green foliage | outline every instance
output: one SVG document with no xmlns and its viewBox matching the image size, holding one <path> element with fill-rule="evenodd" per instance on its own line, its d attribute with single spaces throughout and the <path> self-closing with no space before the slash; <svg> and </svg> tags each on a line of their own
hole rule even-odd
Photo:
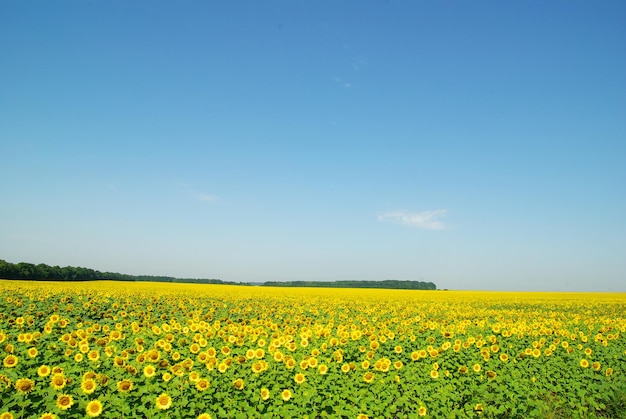
<svg viewBox="0 0 626 419">
<path fill-rule="evenodd" d="M 430 290 L 437 290 L 435 283 L 430 282 L 399 280 L 367 281 L 356 281 L 335 281 L 331 282 L 315 281 L 290 281 L 282 282 L 272 281 L 263 283 L 264 286 L 285 287 L 314 287 L 337 288 L 369 288 L 392 289 Z"/>
</svg>

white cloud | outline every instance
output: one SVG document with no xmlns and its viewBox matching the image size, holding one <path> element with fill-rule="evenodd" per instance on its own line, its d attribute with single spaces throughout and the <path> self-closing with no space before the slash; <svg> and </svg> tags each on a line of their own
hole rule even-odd
<svg viewBox="0 0 626 419">
<path fill-rule="evenodd" d="M 383 221 L 390 220 L 395 223 L 417 228 L 431 230 L 441 230 L 446 228 L 445 224 L 436 219 L 445 215 L 448 210 L 442 209 L 438 210 L 435 210 L 413 213 L 402 211 L 387 212 L 378 216 L 378 221 Z"/>
<path fill-rule="evenodd" d="M 196 193 L 195 196 L 197 200 L 204 202 L 214 202 L 218 199 L 217 196 L 209 194 L 203 193 Z"/>
</svg>

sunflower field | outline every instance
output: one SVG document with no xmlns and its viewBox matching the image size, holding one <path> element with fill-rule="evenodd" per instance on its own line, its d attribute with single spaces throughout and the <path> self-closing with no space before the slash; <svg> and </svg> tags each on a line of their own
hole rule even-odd
<svg viewBox="0 0 626 419">
<path fill-rule="evenodd" d="M 559 417 L 626 417 L 626 293 L 518 293 L 258 287 L 153 283 L 87 282 L 75 283 L 0 281 L 0 419 L 21 418 L 37 419 L 98 417 L 107 418 L 343 418 L 494 417 L 498 418 Z"/>
</svg>

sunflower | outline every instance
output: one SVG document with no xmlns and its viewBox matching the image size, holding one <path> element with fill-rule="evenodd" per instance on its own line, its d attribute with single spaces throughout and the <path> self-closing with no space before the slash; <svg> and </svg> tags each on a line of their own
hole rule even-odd
<svg viewBox="0 0 626 419">
<path fill-rule="evenodd" d="M 418 410 L 418 415 L 421 416 L 426 416 L 427 412 L 427 408 L 423 406 L 421 406 Z"/>
<path fill-rule="evenodd" d="M 38 353 L 38 351 L 36 347 L 32 347 L 27 350 L 28 357 L 34 358 Z"/>
<path fill-rule="evenodd" d="M 125 392 L 129 392 L 133 387 L 133 382 L 127 379 L 120 381 L 116 384 L 116 386 L 118 391 L 123 393 Z"/>
<path fill-rule="evenodd" d="M 473 369 L 474 372 L 480 372 L 482 368 L 480 364 L 475 364 L 472 369 Z"/>
<path fill-rule="evenodd" d="M 369 384 L 373 382 L 375 377 L 375 374 L 370 371 L 367 371 L 363 376 L 363 380 L 367 383 Z"/>
<path fill-rule="evenodd" d="M 306 377 L 301 373 L 299 373 L 295 375 L 294 380 L 297 384 L 301 384 L 305 382 L 306 381 Z"/>
<path fill-rule="evenodd" d="M 238 390 L 243 390 L 245 384 L 243 379 L 240 378 L 233 381 L 233 386 Z"/>
<path fill-rule="evenodd" d="M 42 365 L 38 368 L 37 372 L 38 376 L 43 377 L 45 377 L 49 375 L 51 371 L 50 367 L 46 365 Z"/>
<path fill-rule="evenodd" d="M 321 364 L 320 366 L 319 364 L 318 370 L 319 374 L 324 375 L 328 372 L 328 368 L 325 364 Z"/>
<path fill-rule="evenodd" d="M 161 410 L 165 410 L 171 407 L 172 403 L 172 400 L 170 396 L 165 393 L 163 393 L 157 397 L 155 403 L 156 403 L 156 407 Z"/>
<path fill-rule="evenodd" d="M 209 381 L 203 378 L 200 378 L 195 384 L 196 389 L 199 391 L 204 391 L 208 389 L 210 385 Z"/>
<path fill-rule="evenodd" d="M 34 388 L 34 381 L 30 379 L 26 378 L 17 379 L 15 383 L 15 387 L 20 393 L 27 394 L 31 392 Z"/>
<path fill-rule="evenodd" d="M 11 368 L 16 366 L 18 364 L 18 360 L 19 361 L 17 356 L 10 354 L 5 357 L 3 361 L 3 365 L 7 368 Z"/>
<path fill-rule="evenodd" d="M 52 375 L 51 380 L 51 385 L 55 390 L 59 390 L 65 387 L 67 380 L 64 376 L 65 375 L 61 374 L 56 373 Z"/>
<path fill-rule="evenodd" d="M 212 416 L 210 414 L 206 413 L 204 413 L 200 414 L 197 418 L 198 419 L 212 419 Z"/>
<path fill-rule="evenodd" d="M 143 375 L 148 378 L 154 377 L 154 376 L 156 372 L 155 367 L 151 365 L 146 365 L 143 369 Z"/>
<path fill-rule="evenodd" d="M 81 383 L 81 390 L 86 394 L 91 394 L 95 391 L 97 387 L 97 382 L 93 379 L 90 378 L 85 380 Z"/>
<path fill-rule="evenodd" d="M 52 413 L 48 412 L 44 413 L 38 418 L 41 419 L 58 419 L 58 416 Z"/>
<path fill-rule="evenodd" d="M 59 409 L 64 410 L 66 410 L 70 408 L 73 404 L 74 403 L 72 395 L 62 394 L 57 397 L 56 405 Z"/>
<path fill-rule="evenodd" d="M 350 370 L 350 365 L 348 363 L 344 363 L 341 368 L 341 371 L 344 373 L 348 373 Z"/>
<path fill-rule="evenodd" d="M 97 400 L 92 400 L 87 403 L 86 408 L 85 410 L 87 415 L 91 417 L 95 417 L 99 416 L 102 412 L 103 411 L 102 404 L 99 400 L 95 399 Z"/>
<path fill-rule="evenodd" d="M 10 412 L 0 413 L 0 419 L 14 419 L 13 415 Z"/>
<path fill-rule="evenodd" d="M 584 368 L 588 368 L 589 366 L 589 361 L 585 359 L 582 359 L 580 362 L 580 366 Z"/>
<path fill-rule="evenodd" d="M 283 400 L 283 401 L 287 401 L 291 399 L 292 397 L 292 392 L 288 389 L 286 389 L 282 391 L 281 396 Z"/>
<path fill-rule="evenodd" d="M 439 373 L 438 370 L 431 370 L 430 373 L 430 377 L 434 379 L 437 379 L 439 377 Z"/>
<path fill-rule="evenodd" d="M 265 388 L 262 388 L 260 392 L 261 398 L 264 401 L 269 399 L 270 397 L 270 393 L 269 389 Z"/>
<path fill-rule="evenodd" d="M 100 354 L 99 352 L 95 350 L 90 350 L 87 356 L 87 357 L 89 361 L 95 362 L 99 360 L 100 358 Z"/>
<path fill-rule="evenodd" d="M 489 379 L 495 379 L 497 377 L 497 373 L 495 371 L 489 370 L 485 372 L 487 373 L 486 374 Z"/>
</svg>

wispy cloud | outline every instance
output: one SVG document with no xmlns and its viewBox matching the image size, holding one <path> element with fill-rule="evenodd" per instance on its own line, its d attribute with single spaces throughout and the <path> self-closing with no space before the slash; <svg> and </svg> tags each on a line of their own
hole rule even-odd
<svg viewBox="0 0 626 419">
<path fill-rule="evenodd" d="M 391 221 L 395 223 L 411 227 L 430 230 L 442 230 L 446 228 L 446 225 L 437 219 L 444 216 L 447 212 L 446 208 L 445 209 L 434 210 L 419 212 L 415 212 L 397 211 L 385 213 L 378 216 L 378 221 Z"/>
<path fill-rule="evenodd" d="M 334 77 L 333 80 L 334 83 L 339 86 L 346 88 L 351 88 L 352 86 L 352 84 L 338 77 Z"/>
<path fill-rule="evenodd" d="M 186 193 L 187 195 L 191 197 L 195 200 L 202 202 L 216 202 L 219 198 L 215 195 L 203 192 L 198 190 L 191 185 L 187 183 L 181 183 L 180 185 Z"/>
<path fill-rule="evenodd" d="M 196 199 L 203 202 L 214 202 L 218 200 L 217 196 L 209 194 L 199 192 L 195 192 L 197 193 L 194 193 Z"/>
</svg>

